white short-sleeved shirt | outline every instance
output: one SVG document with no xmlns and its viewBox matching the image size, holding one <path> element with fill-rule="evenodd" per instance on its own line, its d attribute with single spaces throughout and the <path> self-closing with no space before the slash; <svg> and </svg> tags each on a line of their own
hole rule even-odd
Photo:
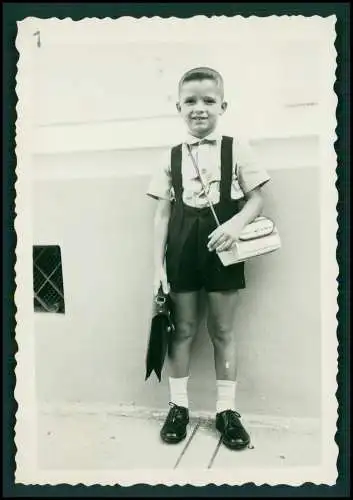
<svg viewBox="0 0 353 500">
<path fill-rule="evenodd" d="M 214 132 L 201 140 L 188 134 L 182 145 L 182 166 L 183 200 L 185 204 L 193 207 L 202 208 L 208 205 L 207 199 L 204 193 L 202 184 L 198 176 L 197 172 L 187 151 L 186 144 L 190 144 L 192 153 L 198 165 L 200 173 L 207 188 L 208 196 L 214 204 L 219 203 L 220 193 L 221 165 L 221 145 L 222 135 Z M 233 139 L 233 174 L 231 190 L 231 198 L 235 200 L 244 198 L 245 195 L 254 189 L 263 185 L 270 180 L 268 173 L 263 169 L 256 165 L 249 144 L 241 140 Z M 146 194 L 156 199 L 174 200 L 174 195 L 171 176 L 170 152 L 163 167 L 157 170 L 152 177 Z"/>
</svg>

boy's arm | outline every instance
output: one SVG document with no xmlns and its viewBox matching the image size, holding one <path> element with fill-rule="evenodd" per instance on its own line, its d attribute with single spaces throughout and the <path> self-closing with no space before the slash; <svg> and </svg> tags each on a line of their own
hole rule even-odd
<svg viewBox="0 0 353 500">
<path fill-rule="evenodd" d="M 246 201 L 244 206 L 235 216 L 215 230 L 209 236 L 208 248 L 211 250 L 223 251 L 229 249 L 239 237 L 242 231 L 246 225 L 254 220 L 257 216 L 261 214 L 263 207 L 263 199 L 261 189 L 270 179 L 268 173 L 262 168 L 258 166 L 253 156 L 252 149 L 247 141 L 241 140 L 237 142 L 233 155 L 237 159 L 236 166 L 237 179 Z"/>
<path fill-rule="evenodd" d="M 215 230 L 209 235 L 208 249 L 211 251 L 215 250 L 217 251 L 221 251 L 229 249 L 239 237 L 242 231 L 246 225 L 254 220 L 257 216 L 261 214 L 263 207 L 263 199 L 261 191 L 261 187 L 257 187 L 246 194 L 246 201 L 241 211 L 239 212 Z"/>
<path fill-rule="evenodd" d="M 247 224 L 251 222 L 260 215 L 263 209 L 263 197 L 261 187 L 256 187 L 245 195 L 246 202 L 245 202 L 244 206 L 240 212 L 234 216 L 231 220 L 236 226 L 239 226 L 240 232 Z"/>
<path fill-rule="evenodd" d="M 161 283 L 164 293 L 169 293 L 166 274 L 164 263 L 168 228 L 171 208 L 171 203 L 173 199 L 172 188 L 171 170 L 170 165 L 170 151 L 161 162 L 161 168 L 157 167 L 152 177 L 147 191 L 147 195 L 157 200 L 157 204 L 154 217 L 153 236 L 154 272 L 154 294 L 157 294 Z"/>
<path fill-rule="evenodd" d="M 168 229 L 171 207 L 171 202 L 164 199 L 158 199 L 157 206 L 154 218 L 154 294 L 157 294 L 161 283 L 164 293 L 169 292 L 165 267 L 164 263 Z"/>
</svg>

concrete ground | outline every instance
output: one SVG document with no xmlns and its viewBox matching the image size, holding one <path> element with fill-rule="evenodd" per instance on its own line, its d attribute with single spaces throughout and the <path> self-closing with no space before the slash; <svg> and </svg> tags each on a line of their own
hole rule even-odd
<svg viewBox="0 0 353 500">
<path fill-rule="evenodd" d="M 159 432 L 166 414 L 135 408 L 125 411 L 41 411 L 38 418 L 38 465 L 40 469 L 63 470 L 94 470 L 165 469 L 185 468 L 206 469 L 246 467 L 267 467 L 284 468 L 290 466 L 319 466 L 321 454 L 321 437 L 319 423 L 311 420 L 295 419 L 276 419 L 258 416 L 254 417 L 243 415 L 242 420 L 252 437 L 251 446 L 243 451 L 230 451 L 221 444 L 212 418 L 207 416 L 191 416 L 187 439 L 176 445 L 166 445 L 159 439 Z"/>
</svg>

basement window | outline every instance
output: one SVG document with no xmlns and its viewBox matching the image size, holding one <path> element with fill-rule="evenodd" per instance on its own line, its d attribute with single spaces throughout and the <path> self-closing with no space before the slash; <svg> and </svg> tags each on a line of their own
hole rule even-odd
<svg viewBox="0 0 353 500">
<path fill-rule="evenodd" d="M 55 245 L 47 246 L 33 246 L 33 276 L 34 298 L 34 312 L 65 313 L 64 293 L 61 254 L 60 246 Z"/>
</svg>

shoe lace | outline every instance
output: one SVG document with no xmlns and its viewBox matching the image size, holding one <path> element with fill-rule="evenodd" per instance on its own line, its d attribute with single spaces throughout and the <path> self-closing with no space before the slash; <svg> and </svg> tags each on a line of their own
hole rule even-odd
<svg viewBox="0 0 353 500">
<path fill-rule="evenodd" d="M 241 426 L 239 420 L 241 416 L 238 412 L 231 410 L 227 412 L 227 423 L 232 427 L 237 427 Z"/>
<path fill-rule="evenodd" d="M 170 409 L 167 419 L 168 417 L 168 423 L 174 423 L 176 420 L 180 415 L 180 410 L 178 406 L 174 403 L 173 402 L 169 402 L 169 406 L 171 407 L 171 411 Z"/>
</svg>

